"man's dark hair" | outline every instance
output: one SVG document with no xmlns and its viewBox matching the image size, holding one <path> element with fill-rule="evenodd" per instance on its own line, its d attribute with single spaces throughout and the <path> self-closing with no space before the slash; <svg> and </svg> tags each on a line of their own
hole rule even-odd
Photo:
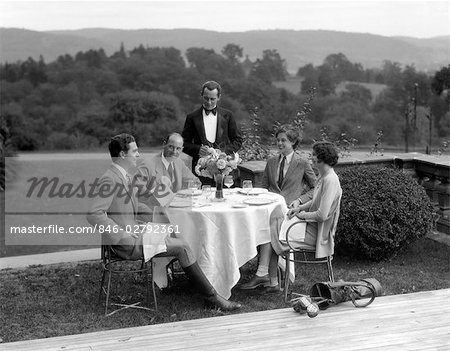
<svg viewBox="0 0 450 351">
<path fill-rule="evenodd" d="M 300 142 L 300 138 L 299 133 L 297 128 L 294 128 L 288 125 L 282 125 L 276 130 L 275 135 L 276 139 L 280 133 L 285 133 L 288 139 L 293 145 L 293 149 L 295 150 Z"/>
<path fill-rule="evenodd" d="M 112 158 L 116 158 L 119 157 L 121 151 L 128 152 L 130 143 L 135 142 L 135 138 L 131 135 L 126 133 L 122 133 L 112 137 L 110 142 L 108 146 L 109 151 Z"/>
<path fill-rule="evenodd" d="M 335 147 L 331 142 L 325 141 L 321 141 L 315 143 L 312 148 L 313 148 L 313 152 L 316 156 L 318 160 L 332 167 L 337 164 L 339 156 L 337 151 Z"/>
<path fill-rule="evenodd" d="M 217 89 L 218 93 L 218 98 L 221 94 L 221 88 L 220 84 L 214 81 L 207 81 L 202 85 L 201 94 L 203 97 L 204 91 L 206 88 L 211 91 L 215 89 Z"/>
</svg>

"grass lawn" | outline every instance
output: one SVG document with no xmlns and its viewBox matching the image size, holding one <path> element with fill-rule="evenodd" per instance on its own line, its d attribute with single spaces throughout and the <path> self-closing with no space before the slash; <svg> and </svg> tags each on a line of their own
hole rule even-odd
<svg viewBox="0 0 450 351">
<path fill-rule="evenodd" d="M 110 317 L 104 317 L 102 306 L 97 299 L 101 276 L 101 265 L 98 261 L 76 264 L 62 264 L 47 266 L 37 266 L 19 270 L 0 270 L 0 338 L 5 342 L 74 334 L 208 317 L 223 315 L 221 311 L 205 309 L 201 297 L 191 291 L 184 277 L 180 277 L 172 288 L 158 294 L 159 312 L 132 310 L 122 311 Z M 450 247 L 426 238 L 422 238 L 402 250 L 396 257 L 379 263 L 354 261 L 343 257 L 336 257 L 334 261 L 334 270 L 336 279 L 356 281 L 365 278 L 374 277 L 382 283 L 385 295 L 399 294 L 422 291 L 450 288 L 449 269 Z M 259 293 L 248 294 L 234 289 L 232 299 L 242 303 L 243 307 L 240 313 L 287 307 L 283 300 L 282 293 L 266 295 Z M 326 269 L 324 265 L 314 266 L 299 266 L 294 291 L 306 293 L 313 283 L 326 280 Z M 145 291 L 141 276 L 124 278 L 119 295 L 123 298 L 142 297 Z M 241 269 L 243 282 L 255 271 L 256 260 L 252 260 Z"/>
</svg>

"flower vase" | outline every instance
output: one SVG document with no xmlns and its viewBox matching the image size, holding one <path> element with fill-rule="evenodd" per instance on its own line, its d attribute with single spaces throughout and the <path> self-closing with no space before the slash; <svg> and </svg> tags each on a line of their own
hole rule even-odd
<svg viewBox="0 0 450 351">
<path fill-rule="evenodd" d="M 214 178 L 216 185 L 215 199 L 216 199 L 219 201 L 224 199 L 223 192 L 223 187 L 224 175 L 220 173 L 216 173 L 218 174 L 214 174 Z"/>
</svg>

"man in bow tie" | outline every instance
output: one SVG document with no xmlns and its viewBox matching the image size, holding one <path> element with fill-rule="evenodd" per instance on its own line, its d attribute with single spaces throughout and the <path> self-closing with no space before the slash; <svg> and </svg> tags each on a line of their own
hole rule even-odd
<svg viewBox="0 0 450 351">
<path fill-rule="evenodd" d="M 217 107 L 221 97 L 221 88 L 220 84 L 214 81 L 206 81 L 201 88 L 202 105 L 200 108 L 187 115 L 182 133 L 184 141 L 184 152 L 192 157 L 192 170 L 193 172 L 199 158 L 208 155 L 208 147 L 212 147 L 223 151 L 228 154 L 236 153 L 240 149 L 243 140 L 239 129 L 231 111 Z M 212 184 L 212 179 L 199 177 L 203 184 Z"/>
</svg>

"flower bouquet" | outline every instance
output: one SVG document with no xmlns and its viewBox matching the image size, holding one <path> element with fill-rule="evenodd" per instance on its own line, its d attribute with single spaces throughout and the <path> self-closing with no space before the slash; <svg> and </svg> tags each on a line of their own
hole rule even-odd
<svg viewBox="0 0 450 351">
<path fill-rule="evenodd" d="M 204 177 L 213 178 L 216 183 L 216 198 L 223 199 L 223 180 L 224 176 L 228 175 L 232 170 L 236 169 L 241 160 L 238 153 L 234 153 L 234 155 L 228 155 L 220 150 L 212 148 L 208 149 L 209 154 L 200 158 L 197 163 L 195 167 L 195 171 L 197 175 Z"/>
</svg>

